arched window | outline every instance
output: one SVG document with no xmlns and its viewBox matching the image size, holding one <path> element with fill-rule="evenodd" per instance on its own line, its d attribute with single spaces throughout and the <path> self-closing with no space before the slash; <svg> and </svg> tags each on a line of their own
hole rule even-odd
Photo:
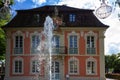
<svg viewBox="0 0 120 80">
<path fill-rule="evenodd" d="M 96 73 L 97 69 L 97 65 L 95 64 L 97 64 L 95 59 L 91 57 L 87 59 L 86 62 L 86 74 L 89 75 L 96 75 L 97 71 Z"/>
<path fill-rule="evenodd" d="M 23 59 L 18 57 L 14 59 L 13 60 L 13 74 L 22 74 L 23 72 Z"/>
<path fill-rule="evenodd" d="M 79 52 L 78 48 L 79 50 L 79 38 L 80 38 L 78 33 L 77 33 L 73 31 L 72 32 L 68 34 L 68 45 L 69 49 L 68 47 L 68 53 L 71 54 L 78 54 Z"/>
<path fill-rule="evenodd" d="M 40 71 L 40 64 L 38 60 L 32 60 L 31 63 L 31 72 L 34 73 L 39 73 Z"/>
<path fill-rule="evenodd" d="M 73 57 L 69 59 L 69 74 L 78 74 L 79 72 L 79 60 L 77 58 Z"/>
<path fill-rule="evenodd" d="M 42 74 L 43 70 L 43 64 L 44 66 L 43 61 L 42 59 L 39 59 L 39 57 L 33 57 L 32 59 L 31 57 L 30 64 L 30 73 L 33 74 L 38 74 L 36 73 Z"/>
<path fill-rule="evenodd" d="M 52 39 L 53 44 L 52 53 L 55 54 L 59 54 L 63 51 L 61 51 L 62 49 L 60 45 L 60 36 L 58 35 L 54 35 Z"/>
<path fill-rule="evenodd" d="M 39 50 L 40 44 L 40 33 L 36 32 L 35 32 L 31 34 L 31 53 L 34 54 L 41 52 L 39 51 L 40 49 Z"/>
<path fill-rule="evenodd" d="M 97 39 L 96 41 L 97 36 L 96 33 L 95 33 L 91 31 L 89 32 L 86 34 L 85 33 L 86 46 L 86 53 L 89 54 L 96 54 L 96 50 L 97 52 L 96 47 Z"/>
<path fill-rule="evenodd" d="M 23 51 L 24 47 L 24 35 L 21 31 L 17 31 L 14 35 L 14 54 L 23 54 L 23 53 L 24 49 Z"/>
<path fill-rule="evenodd" d="M 53 38 L 53 46 L 57 48 L 61 47 L 60 46 L 60 37 L 58 35 L 54 35 Z"/>
</svg>

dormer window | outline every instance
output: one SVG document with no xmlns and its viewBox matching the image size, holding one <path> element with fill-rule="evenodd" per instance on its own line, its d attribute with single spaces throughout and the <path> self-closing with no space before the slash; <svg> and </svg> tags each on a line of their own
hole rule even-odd
<svg viewBox="0 0 120 80">
<path fill-rule="evenodd" d="M 34 16 L 34 20 L 38 23 L 40 22 L 40 15 L 39 14 L 35 14 Z"/>
<path fill-rule="evenodd" d="M 76 15 L 74 14 L 70 14 L 69 17 L 69 21 L 71 22 L 75 22 L 75 19 Z"/>
</svg>

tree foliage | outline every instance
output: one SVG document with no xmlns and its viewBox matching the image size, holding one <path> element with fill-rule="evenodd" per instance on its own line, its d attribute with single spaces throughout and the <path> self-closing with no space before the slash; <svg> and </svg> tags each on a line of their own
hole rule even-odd
<svg viewBox="0 0 120 80">
<path fill-rule="evenodd" d="M 6 45 L 5 47 L 6 43 L 5 39 L 6 40 L 5 38 L 5 34 L 1 27 L 2 26 L 6 24 L 8 21 L 9 23 L 9 21 L 11 17 L 10 11 L 10 7 L 9 6 L 13 4 L 14 0 L 10 0 L 10 2 L 8 6 L 5 6 L 3 1 L 6 1 L 4 0 L 0 0 L 0 60 L 6 59 L 5 58 L 4 54 L 5 56 L 5 49 Z"/>
<path fill-rule="evenodd" d="M 106 72 L 108 72 L 108 69 L 114 69 L 112 70 L 116 73 L 120 73 L 120 67 L 119 69 L 120 65 L 120 53 L 116 54 L 108 55 L 105 56 L 105 64 Z"/>
<path fill-rule="evenodd" d="M 2 60 L 6 57 L 4 57 L 5 53 L 5 37 L 4 32 L 0 27 L 0 60 Z"/>
</svg>

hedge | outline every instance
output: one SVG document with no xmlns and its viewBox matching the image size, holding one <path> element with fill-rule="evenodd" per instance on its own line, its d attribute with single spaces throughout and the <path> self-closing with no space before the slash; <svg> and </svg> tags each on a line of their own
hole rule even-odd
<svg viewBox="0 0 120 80">
<path fill-rule="evenodd" d="M 115 74 L 109 73 L 107 74 L 106 75 L 107 79 L 108 78 L 120 80 L 120 74 Z"/>
</svg>

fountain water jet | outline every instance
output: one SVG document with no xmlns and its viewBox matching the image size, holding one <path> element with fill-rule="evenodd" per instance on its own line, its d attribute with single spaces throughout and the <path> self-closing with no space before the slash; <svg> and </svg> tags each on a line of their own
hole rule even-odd
<svg viewBox="0 0 120 80">
<path fill-rule="evenodd" d="M 52 68 L 51 70 L 52 64 L 52 48 L 53 44 L 52 40 L 54 27 L 52 18 L 49 16 L 47 16 L 45 21 L 44 24 L 44 29 L 41 33 L 41 38 L 39 46 L 38 45 L 37 49 L 39 53 L 39 56 L 37 58 L 39 64 L 37 66 L 38 74 L 36 74 L 37 80 L 41 80 L 41 79 L 40 76 L 41 78 L 40 74 L 42 70 L 41 69 L 41 65 L 42 67 L 44 65 L 45 69 L 45 78 L 43 79 L 48 80 L 52 80 Z M 45 64 L 42 63 L 44 62 Z M 35 77 L 34 79 L 36 79 Z"/>
<path fill-rule="evenodd" d="M 48 53 L 49 57 L 47 61 L 48 61 L 49 67 L 49 80 L 52 80 L 52 75 L 51 70 L 52 72 L 51 68 L 52 64 L 52 54 L 51 56 L 52 52 L 52 41 L 53 33 L 54 25 L 53 27 L 53 22 L 52 18 L 49 17 L 51 16 L 47 16 L 44 24 L 44 31 L 43 31 L 45 38 L 46 43 L 47 43 L 45 47 L 48 48 Z"/>
</svg>

